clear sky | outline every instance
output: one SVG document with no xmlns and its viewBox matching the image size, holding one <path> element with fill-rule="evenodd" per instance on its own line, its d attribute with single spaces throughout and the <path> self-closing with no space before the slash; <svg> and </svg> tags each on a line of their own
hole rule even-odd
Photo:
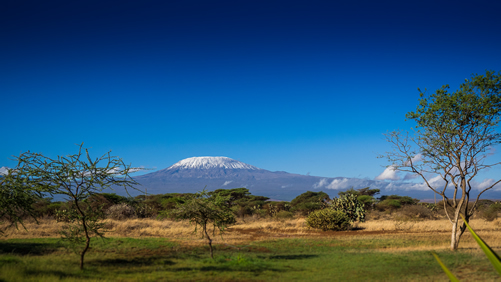
<svg viewBox="0 0 501 282">
<path fill-rule="evenodd" d="M 474 73 L 483 73 L 487 70 L 501 71 L 501 1 L 272 1 L 197 1 L 193 0 L 167 1 L 35 1 L 11 0 L 2 2 L 0 9 L 0 78 L 1 112 L 0 166 L 14 166 L 11 156 L 30 150 L 52 156 L 74 153 L 81 142 L 96 156 L 110 150 L 132 165 L 155 169 L 165 168 L 182 159 L 195 156 L 226 156 L 264 169 L 328 177 L 346 176 L 373 179 L 383 171 L 387 161 L 375 157 L 391 148 L 381 135 L 389 130 L 410 128 L 412 124 L 405 121 L 405 113 L 416 109 L 419 96 L 417 87 L 435 90 L 446 83 L 455 88 Z M 489 178 L 499 174 L 499 169 L 490 171 Z"/>
</svg>

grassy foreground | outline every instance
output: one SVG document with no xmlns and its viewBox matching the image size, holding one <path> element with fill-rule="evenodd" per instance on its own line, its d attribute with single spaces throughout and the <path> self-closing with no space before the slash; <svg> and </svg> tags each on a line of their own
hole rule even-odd
<svg viewBox="0 0 501 282">
<path fill-rule="evenodd" d="M 78 270 L 78 257 L 61 246 L 57 238 L 9 239 L 0 241 L 0 281 L 184 281 L 358 281 L 362 280 L 423 281 L 447 281 L 447 278 L 428 250 L 405 251 L 410 246 L 416 247 L 428 245 L 427 241 L 418 241 L 392 237 L 356 236 L 349 240 L 341 238 L 302 238 L 290 239 L 284 238 L 265 241 L 254 241 L 236 245 L 221 244 L 216 247 L 214 260 L 208 259 L 208 249 L 202 245 L 191 246 L 160 238 L 135 239 L 131 238 L 96 239 L 86 259 L 85 271 Z M 486 281 L 499 279 L 486 257 L 480 252 L 466 249 L 455 252 L 442 250 L 437 252 L 442 260 L 461 280 Z"/>
</svg>

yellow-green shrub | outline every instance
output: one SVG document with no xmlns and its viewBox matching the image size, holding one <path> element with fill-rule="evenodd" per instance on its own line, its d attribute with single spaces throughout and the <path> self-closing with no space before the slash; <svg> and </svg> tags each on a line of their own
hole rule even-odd
<svg viewBox="0 0 501 282">
<path fill-rule="evenodd" d="M 342 211 L 329 208 L 324 209 L 315 211 L 310 213 L 306 221 L 307 225 L 313 228 L 323 229 L 323 231 L 332 230 L 336 231 L 347 230 L 350 226 L 350 219 L 348 215 Z"/>
</svg>

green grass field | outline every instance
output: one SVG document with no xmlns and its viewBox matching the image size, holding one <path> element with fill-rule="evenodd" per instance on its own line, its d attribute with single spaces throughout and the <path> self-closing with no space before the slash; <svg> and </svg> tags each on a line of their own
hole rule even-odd
<svg viewBox="0 0 501 282">
<path fill-rule="evenodd" d="M 253 281 L 351 281 L 374 280 L 407 281 L 448 281 L 447 277 L 428 250 L 416 251 L 403 251 L 398 248 L 409 246 L 430 246 L 429 242 L 390 238 L 364 238 L 356 237 L 351 240 L 324 239 L 281 239 L 270 241 L 256 241 L 237 246 L 223 245 L 216 245 L 214 261 L 209 258 L 208 248 L 204 246 L 184 246 L 166 239 L 154 238 L 142 239 L 120 238 L 95 239 L 86 259 L 85 270 L 81 272 L 78 267 L 78 256 L 61 245 L 58 239 L 16 239 L 0 240 L 0 281 Z M 464 249 L 456 252 L 444 251 L 437 252 L 444 263 L 462 280 L 478 281 L 495 280 L 499 278 L 484 254 L 477 250 Z"/>
</svg>

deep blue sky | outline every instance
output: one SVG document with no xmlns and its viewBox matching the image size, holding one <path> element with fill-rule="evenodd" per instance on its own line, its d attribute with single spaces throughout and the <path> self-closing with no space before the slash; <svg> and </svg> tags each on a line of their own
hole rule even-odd
<svg viewBox="0 0 501 282">
<path fill-rule="evenodd" d="M 2 136 L 0 140 L 0 166 L 14 166 L 11 156 L 29 150 L 52 156 L 74 153 L 77 148 L 74 144 L 84 142 L 95 156 L 109 150 L 135 166 L 162 169 L 182 159 L 195 156 L 226 156 L 266 169 L 330 177 L 342 176 L 375 178 L 387 163 L 375 157 L 391 148 L 381 135 L 389 130 L 410 128 L 412 124 L 405 121 L 405 113 L 416 109 L 419 96 L 417 87 L 435 90 L 446 83 L 455 88 L 473 73 L 483 73 L 487 70 L 501 70 L 501 1 L 225 1 L 34 1 L 12 0 L 0 4 L 0 81 Z"/>
</svg>

